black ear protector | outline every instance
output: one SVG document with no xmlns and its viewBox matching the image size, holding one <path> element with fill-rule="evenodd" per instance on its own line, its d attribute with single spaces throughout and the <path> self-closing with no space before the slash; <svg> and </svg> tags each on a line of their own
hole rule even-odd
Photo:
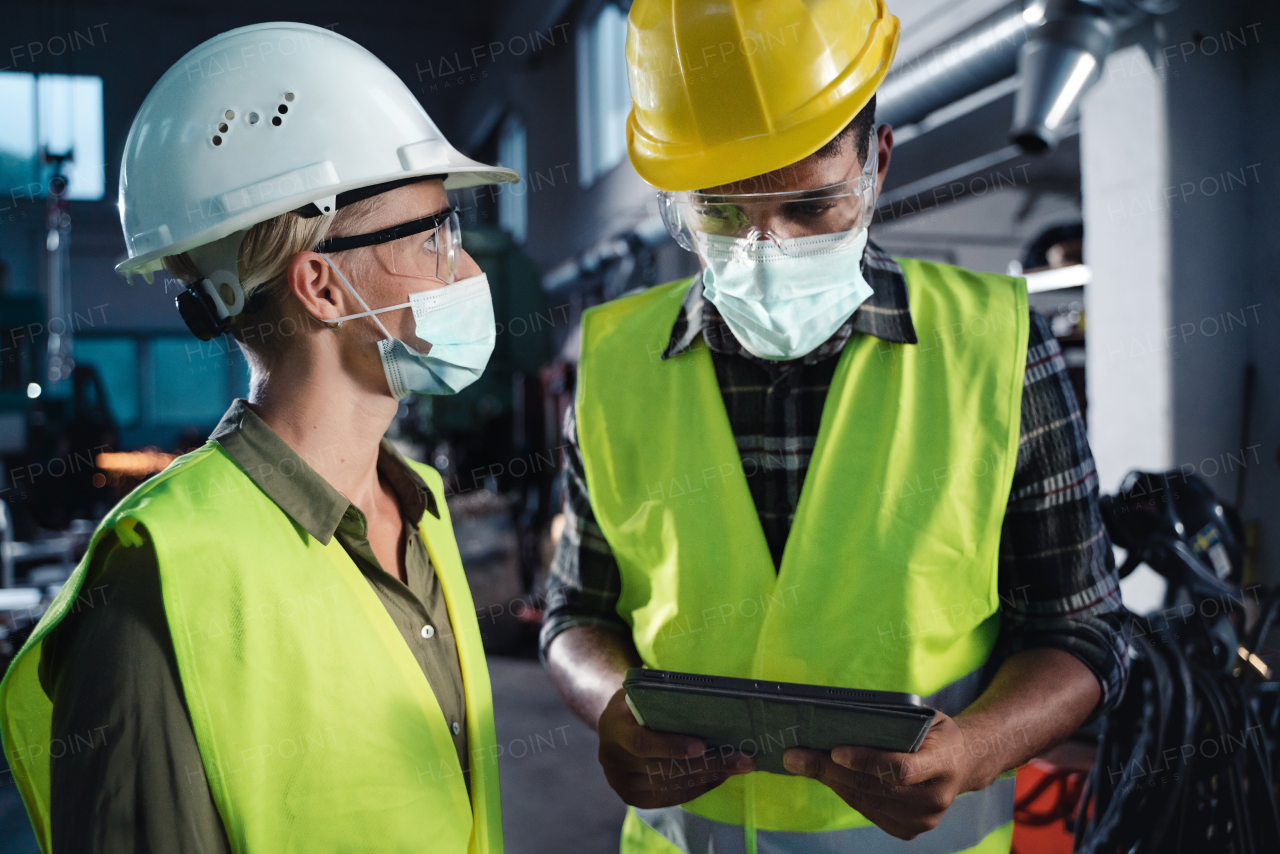
<svg viewBox="0 0 1280 854">
<path fill-rule="evenodd" d="M 208 341 L 227 333 L 230 327 L 229 318 L 247 309 L 242 289 L 237 278 L 227 270 L 219 270 L 192 284 L 175 299 L 180 314 L 188 328 L 199 340 Z M 229 306 L 219 288 L 224 286 L 229 288 L 233 296 L 233 302 Z M 251 307 L 256 308 L 260 306 L 260 301 Z"/>
<path fill-rule="evenodd" d="M 203 282 L 198 282 L 190 286 L 176 297 L 176 304 L 183 321 L 191 332 L 202 341 L 209 341 L 226 333 L 229 328 L 229 321 L 225 318 L 220 318 L 214 300 L 202 286 Z"/>
</svg>

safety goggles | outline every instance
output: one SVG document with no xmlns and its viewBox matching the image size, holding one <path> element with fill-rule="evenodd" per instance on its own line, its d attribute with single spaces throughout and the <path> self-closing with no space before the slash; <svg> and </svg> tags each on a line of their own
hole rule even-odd
<svg viewBox="0 0 1280 854">
<path fill-rule="evenodd" d="M 752 255 L 759 241 L 769 241 L 786 255 L 810 252 L 811 238 L 829 237 L 838 243 L 853 242 L 870 223 L 875 209 L 878 162 L 877 138 L 873 129 L 868 148 L 869 154 L 865 164 L 841 181 L 818 188 L 776 192 L 722 193 L 698 192 L 659 192 L 659 206 L 666 228 L 682 247 L 701 254 L 709 239 L 721 246 L 730 240 L 744 258 Z M 830 241 L 822 241 L 826 251 L 839 248 Z"/>
<path fill-rule="evenodd" d="M 366 234 L 326 239 L 316 245 L 314 252 L 330 253 L 371 246 L 375 256 L 385 268 L 396 275 L 435 280 L 450 283 L 454 281 L 461 249 L 461 228 L 457 208 L 452 208 L 432 215 Z"/>
</svg>

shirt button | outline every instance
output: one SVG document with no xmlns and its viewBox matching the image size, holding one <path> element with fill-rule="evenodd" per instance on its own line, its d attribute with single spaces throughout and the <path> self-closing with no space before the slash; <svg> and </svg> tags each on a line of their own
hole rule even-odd
<svg viewBox="0 0 1280 854">
<path fill-rule="evenodd" d="M 429 639 L 433 637 L 435 633 L 435 628 L 429 624 L 423 626 L 421 630 L 421 636 L 425 639 Z"/>
<path fill-rule="evenodd" d="M 452 730 L 453 734 L 458 735 L 460 732 L 460 726 L 459 722 L 455 721 L 452 724 Z"/>
</svg>

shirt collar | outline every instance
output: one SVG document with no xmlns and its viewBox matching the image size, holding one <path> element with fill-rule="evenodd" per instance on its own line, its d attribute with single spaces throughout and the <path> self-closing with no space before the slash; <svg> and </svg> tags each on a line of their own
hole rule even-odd
<svg viewBox="0 0 1280 854">
<path fill-rule="evenodd" d="M 235 399 L 209 438 L 219 443 L 232 459 L 277 506 L 317 541 L 327 545 L 350 509 L 360 512 L 347 498 L 330 484 L 259 417 L 243 399 Z M 436 498 L 417 473 L 407 464 L 389 441 L 383 437 L 380 444 L 377 467 L 395 493 L 404 519 L 417 526 L 425 511 L 440 519 Z"/>
<path fill-rule="evenodd" d="M 893 343 L 916 344 L 917 339 L 910 314 L 908 294 L 903 271 L 896 261 L 873 242 L 869 240 L 861 262 L 863 276 L 873 293 L 825 343 L 803 358 L 808 364 L 839 353 L 854 333 L 867 334 Z M 700 276 L 696 276 L 687 294 L 674 324 L 668 346 L 661 356 L 666 359 L 679 355 L 690 349 L 701 335 L 712 351 L 757 359 L 743 349 L 715 307 L 704 295 Z"/>
</svg>

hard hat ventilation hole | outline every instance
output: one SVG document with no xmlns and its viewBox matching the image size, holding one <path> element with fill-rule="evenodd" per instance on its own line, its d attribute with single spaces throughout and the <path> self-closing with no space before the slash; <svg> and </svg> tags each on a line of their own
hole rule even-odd
<svg viewBox="0 0 1280 854">
<path fill-rule="evenodd" d="M 223 123 L 219 123 L 218 128 L 219 132 L 225 133 L 229 130 L 229 126 L 224 121 Z"/>
<path fill-rule="evenodd" d="M 232 120 L 235 118 L 235 114 L 233 110 L 225 110 L 224 117 L 228 120 Z"/>
<path fill-rule="evenodd" d="M 285 104 L 278 105 L 278 112 L 281 114 L 285 114 L 288 112 L 288 108 Z"/>
<path fill-rule="evenodd" d="M 219 147 L 222 143 L 222 137 L 218 135 L 214 135 L 212 138 L 212 144 Z"/>
<path fill-rule="evenodd" d="M 272 125 L 278 127 L 282 125 L 282 119 L 278 116 L 272 118 Z"/>
<path fill-rule="evenodd" d="M 254 125 L 258 123 L 260 117 L 258 113 L 254 112 L 250 112 L 247 117 L 248 122 L 250 125 Z"/>
<path fill-rule="evenodd" d="M 285 94 L 284 99 L 289 102 L 293 101 L 295 97 L 295 94 L 291 92 Z"/>
</svg>

